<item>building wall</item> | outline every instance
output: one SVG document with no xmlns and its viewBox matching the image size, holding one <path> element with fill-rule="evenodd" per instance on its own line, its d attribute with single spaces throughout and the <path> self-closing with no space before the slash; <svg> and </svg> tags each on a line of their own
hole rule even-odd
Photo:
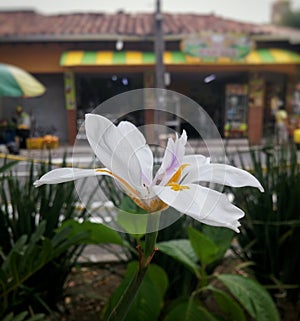
<svg viewBox="0 0 300 321">
<path fill-rule="evenodd" d="M 40 43 L 34 44 L 25 44 L 21 43 L 9 44 L 4 44 L 0 43 L 0 62 L 15 65 L 26 70 L 31 73 L 63 73 L 63 68 L 59 65 L 61 54 L 69 47 L 64 44 L 47 44 L 49 43 L 41 44 Z"/>
<path fill-rule="evenodd" d="M 284 16 L 285 15 L 291 11 L 290 6 L 290 1 L 288 0 L 277 0 L 272 4 L 271 21 L 274 24 L 280 24 L 282 21 L 282 19 Z"/>
</svg>

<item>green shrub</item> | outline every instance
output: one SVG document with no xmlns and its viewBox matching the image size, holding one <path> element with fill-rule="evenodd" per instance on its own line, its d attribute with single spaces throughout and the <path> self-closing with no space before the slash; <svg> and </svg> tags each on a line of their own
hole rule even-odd
<svg viewBox="0 0 300 321">
<path fill-rule="evenodd" d="M 49 170 L 51 166 L 42 164 L 35 165 L 33 161 L 29 166 L 27 178 L 21 178 L 12 171 L 2 171 L 2 182 L 0 190 L 0 246 L 1 250 L 0 263 L 0 302 L 4 302 L 0 306 L 0 316 L 7 312 L 22 311 L 27 310 L 29 306 L 35 311 L 52 308 L 63 293 L 63 287 L 65 280 L 83 247 L 80 243 L 86 236 L 84 232 L 76 235 L 71 235 L 71 228 L 67 227 L 58 233 L 56 231 L 61 224 L 70 219 L 87 217 L 85 210 L 77 210 L 77 197 L 72 183 L 46 186 L 37 189 L 33 185 L 34 180 L 43 173 Z"/>
<path fill-rule="evenodd" d="M 176 297 L 170 298 L 167 291 L 170 283 L 174 282 L 168 268 L 162 268 L 159 264 L 159 258 L 157 264 L 150 264 L 149 269 L 129 311 L 127 316 L 123 316 L 125 321 L 157 320 L 172 321 L 180 321 L 184 320 L 195 321 L 209 320 L 214 321 L 220 320 L 237 321 L 255 320 L 260 321 L 279 321 L 279 314 L 268 292 L 256 281 L 249 277 L 236 274 L 224 273 L 217 269 L 232 240 L 232 232 L 224 228 L 205 226 L 201 232 L 191 227 L 187 228 L 188 239 L 175 239 L 157 243 L 158 248 L 162 255 L 168 255 L 171 259 L 171 265 L 181 265 L 192 273 L 196 280 L 188 293 L 182 293 Z M 102 314 L 103 320 L 114 320 L 113 310 L 116 303 L 133 279 L 138 262 L 131 262 L 128 266 L 124 280 L 119 287 L 111 297 Z"/>
<path fill-rule="evenodd" d="M 297 160 L 297 152 L 293 146 L 267 147 L 260 150 L 250 150 L 251 160 L 251 166 L 253 173 L 260 181 L 265 189 L 265 193 L 258 193 L 254 190 L 245 188 L 233 191 L 237 202 L 241 204 L 246 213 L 245 217 L 242 222 L 241 232 L 238 238 L 241 248 L 237 251 L 244 260 L 254 262 L 253 269 L 258 279 L 264 284 L 276 289 L 282 295 L 289 294 L 296 298 L 299 293 L 300 275 L 299 271 L 300 263 L 300 254 L 299 250 L 300 238 L 300 166 Z M 245 155 L 240 155 L 242 160 Z"/>
</svg>

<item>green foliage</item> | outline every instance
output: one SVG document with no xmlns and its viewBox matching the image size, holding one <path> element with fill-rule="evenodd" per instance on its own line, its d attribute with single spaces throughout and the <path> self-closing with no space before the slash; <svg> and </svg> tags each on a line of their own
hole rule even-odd
<svg viewBox="0 0 300 321">
<path fill-rule="evenodd" d="M 156 320 L 160 319 L 166 321 L 180 320 L 243 321 L 253 318 L 258 321 L 279 320 L 276 308 L 268 292 L 254 280 L 235 275 L 219 274 L 217 269 L 224 258 L 226 251 L 230 248 L 234 234 L 230 229 L 214 227 L 197 224 L 197 229 L 191 227 L 192 223 L 182 217 L 175 224 L 159 233 L 158 253 L 154 256 L 154 261 L 162 267 L 167 272 L 170 282 L 168 289 L 164 289 L 165 303 L 160 298 L 156 291 L 148 281 L 144 282 L 125 320 Z M 105 321 L 124 292 L 129 288 L 137 267 L 133 265 L 128 268 L 127 274 L 123 282 L 114 294 L 106 308 L 104 315 Z M 120 202 L 123 207 L 133 213 L 140 213 L 132 202 L 123 198 Z M 237 286 L 228 287 L 227 282 L 240 280 L 241 286 L 237 292 Z M 161 281 L 159 272 L 153 272 L 158 285 Z M 263 304 L 268 304 L 267 313 L 260 313 Z M 140 240 L 144 236 L 140 235 L 134 240 Z M 179 288 L 175 295 L 173 289 Z M 173 264 L 175 260 L 182 264 Z"/>
<path fill-rule="evenodd" d="M 164 321 L 204 321 L 202 320 L 209 321 L 217 321 L 219 320 L 204 307 L 203 306 L 200 301 L 192 300 L 194 299 L 188 299 L 190 300 L 185 300 L 181 302 L 174 302 L 173 304 L 174 306 L 169 312 L 163 320 Z"/>
<path fill-rule="evenodd" d="M 28 281 L 31 282 L 34 275 L 36 273 L 48 263 L 52 260 L 66 252 L 72 245 L 76 245 L 81 240 L 83 235 L 78 234 L 73 236 L 70 235 L 70 228 L 61 230 L 61 232 L 56 234 L 51 240 L 44 237 L 46 227 L 46 223 L 44 220 L 37 228 L 35 232 L 31 236 L 25 235 L 21 236 L 16 242 L 9 253 L 4 259 L 0 269 L 0 299 L 3 303 L 0 309 L 0 315 L 3 315 L 6 310 L 15 310 L 20 308 L 20 302 L 26 301 L 28 296 L 32 295 L 36 295 L 28 285 Z"/>
<path fill-rule="evenodd" d="M 0 168 L 0 173 L 4 173 L 8 170 L 15 166 L 19 161 L 17 160 L 9 161 L 6 159 L 4 159 L 4 162 Z M 1 180 L 2 178 L 2 177 L 0 178 Z"/>
<path fill-rule="evenodd" d="M 120 234 L 104 225 L 98 223 L 94 223 L 89 221 L 84 221 L 81 223 L 77 221 L 73 220 L 64 221 L 57 231 L 58 232 L 62 231 L 66 228 L 70 227 L 70 237 L 75 236 L 86 232 L 86 236 L 81 242 L 81 244 L 104 244 L 109 243 L 113 244 L 124 245 L 124 242 Z"/>
<path fill-rule="evenodd" d="M 245 217 L 242 222 L 241 231 L 238 238 L 241 247 L 237 249 L 237 253 L 246 261 L 250 261 L 254 262 L 253 268 L 258 280 L 264 284 L 278 286 L 279 291 L 285 291 L 289 288 L 295 287 L 295 290 L 288 292 L 296 297 L 299 293 L 300 276 L 299 272 L 300 260 L 300 254 L 298 246 L 300 243 L 300 165 L 298 164 L 296 151 L 293 146 L 279 148 L 273 147 L 250 151 L 253 171 L 253 174 L 260 180 L 265 190 L 264 194 L 246 188 L 234 190 L 236 201 L 243 208 L 246 213 Z"/>
<path fill-rule="evenodd" d="M 216 227 L 208 225 L 203 225 L 201 229 L 202 233 L 210 240 L 216 245 L 217 245 L 218 251 L 215 258 L 217 260 L 222 259 L 226 251 L 230 248 L 232 241 L 233 238 L 235 234 L 231 229 L 219 227 Z"/>
<path fill-rule="evenodd" d="M 274 303 L 268 293 L 260 284 L 253 280 L 239 275 L 233 275 L 223 274 L 221 275 L 217 275 L 218 280 L 220 280 L 227 288 L 234 297 L 241 303 L 244 308 L 251 316 L 253 318 L 258 321 L 279 321 L 280 319 Z"/>
<path fill-rule="evenodd" d="M 168 279 L 167 275 L 163 269 L 156 265 L 154 264 L 149 266 L 142 284 L 124 321 L 153 321 L 158 320 L 163 304 L 164 296 L 168 286 Z M 107 320 L 111 312 L 119 300 L 125 290 L 134 277 L 138 267 L 138 262 L 130 262 L 127 267 L 126 275 L 123 281 L 112 296 L 103 313 L 103 320 Z"/>
<path fill-rule="evenodd" d="M 246 321 L 246 317 L 242 307 L 234 300 L 233 301 L 232 297 L 222 290 L 218 289 L 213 286 L 208 287 L 212 292 L 215 300 L 218 306 L 221 310 L 225 316 L 225 319 L 233 321 Z"/>
<path fill-rule="evenodd" d="M 73 220 L 82 220 L 88 217 L 88 213 L 77 205 L 78 200 L 73 183 L 69 183 L 54 185 L 46 185 L 36 189 L 32 183 L 44 173 L 51 169 L 51 164 L 36 164 L 32 161 L 28 169 L 28 177 L 19 177 L 12 167 L 15 163 L 6 163 L 2 169 L 0 196 L 0 300 L 0 319 L 9 312 L 26 311 L 30 305 L 30 311 L 45 311 L 50 312 L 62 295 L 65 280 L 74 265 L 85 244 L 89 241 L 96 243 L 104 240 L 96 232 L 102 232 L 114 242 L 120 244 L 120 238 L 115 232 L 109 233 L 106 228 L 96 228 L 93 224 L 85 223 L 81 225 Z"/>
<path fill-rule="evenodd" d="M 43 314 L 38 314 L 34 316 L 30 317 L 28 317 L 28 313 L 27 312 L 23 312 L 17 315 L 13 315 L 15 314 L 11 313 L 5 316 L 3 320 L 2 318 L 2 321 L 44 321 L 46 320 Z"/>
<path fill-rule="evenodd" d="M 193 290 L 189 300 L 184 301 L 169 308 L 164 320 L 232 320 L 241 321 L 246 320 L 244 309 L 257 321 L 264 321 L 279 320 L 278 314 L 275 305 L 267 291 L 255 281 L 238 275 L 228 274 L 221 274 L 215 273 L 212 267 L 216 266 L 226 251 L 224 244 L 229 244 L 232 239 L 232 233 L 222 232 L 222 228 L 216 228 L 223 236 L 223 243 L 217 233 L 211 231 L 211 228 L 207 229 L 207 235 L 193 228 L 189 228 L 188 231 L 189 240 L 173 240 L 157 244 L 160 251 L 170 256 L 190 269 L 195 275 L 198 280 L 198 283 Z M 213 298 L 218 307 L 211 313 L 207 298 Z M 216 279 L 224 284 L 232 296 L 227 293 L 221 288 L 216 286 Z M 265 313 L 260 311 L 265 308 Z"/>
<path fill-rule="evenodd" d="M 300 29 L 300 10 L 298 10 L 290 12 L 283 16 L 282 20 L 280 24 L 286 26 Z"/>
<path fill-rule="evenodd" d="M 197 262 L 197 258 L 193 250 L 189 241 L 187 241 L 186 244 L 182 243 L 182 247 L 183 255 L 192 256 L 188 260 L 192 259 L 195 263 L 190 262 L 190 269 L 187 265 L 179 264 L 174 264 L 174 259 L 170 256 L 165 254 L 160 250 L 156 253 L 152 261 L 163 268 L 167 271 L 170 280 L 170 284 L 166 295 L 169 300 L 172 300 L 182 296 L 189 295 L 193 290 L 197 281 L 195 274 L 195 265 Z M 182 215 L 179 218 L 179 214 L 172 210 L 172 213 L 173 218 L 177 213 L 179 219 L 166 228 L 159 231 L 158 237 L 158 241 L 160 245 L 167 241 L 187 240 L 188 235 L 187 231 L 190 226 L 200 230 L 204 228 L 204 225 L 186 215 Z M 181 250 L 179 247 L 178 249 L 174 249 L 175 253 Z M 169 207 L 168 212 L 171 211 Z M 169 246 L 167 242 L 166 246 Z"/>
<path fill-rule="evenodd" d="M 185 240 L 181 239 L 183 240 L 174 240 L 163 242 L 158 243 L 158 250 L 170 256 L 181 263 L 186 267 L 192 271 L 193 273 L 197 274 L 199 269 L 199 265 L 197 263 L 197 257 L 193 249 L 189 240 Z"/>
<path fill-rule="evenodd" d="M 202 265 L 206 267 L 206 266 L 215 261 L 218 256 L 219 250 L 218 246 L 206 236 L 202 233 L 194 229 L 190 228 L 189 227 L 188 232 L 189 239 L 193 249 Z"/>
</svg>

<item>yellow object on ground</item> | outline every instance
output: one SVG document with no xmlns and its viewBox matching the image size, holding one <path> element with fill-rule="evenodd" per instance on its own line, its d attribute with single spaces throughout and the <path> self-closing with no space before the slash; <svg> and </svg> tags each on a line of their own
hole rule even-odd
<svg viewBox="0 0 300 321">
<path fill-rule="evenodd" d="M 295 129 L 293 134 L 294 138 L 293 136 L 294 140 L 294 143 L 299 144 L 300 144 L 300 129 Z"/>
<path fill-rule="evenodd" d="M 57 136 L 47 135 L 46 134 L 43 138 L 44 142 L 44 146 L 49 149 L 51 149 L 58 148 L 59 142 L 59 140 Z"/>
<path fill-rule="evenodd" d="M 41 149 L 46 148 L 51 149 L 58 148 L 59 144 L 59 138 L 56 136 L 48 135 L 43 136 L 45 137 L 38 137 L 28 138 L 26 141 L 26 145 L 27 149 Z"/>
<path fill-rule="evenodd" d="M 41 149 L 43 148 L 43 144 L 44 142 L 43 137 L 33 137 L 35 138 L 30 138 L 26 139 L 26 148 L 29 149 Z"/>
</svg>

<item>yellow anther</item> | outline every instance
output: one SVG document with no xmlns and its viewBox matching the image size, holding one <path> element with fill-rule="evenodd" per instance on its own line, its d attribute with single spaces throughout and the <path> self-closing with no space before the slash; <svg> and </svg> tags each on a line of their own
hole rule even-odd
<svg viewBox="0 0 300 321">
<path fill-rule="evenodd" d="M 190 187 L 185 185 L 181 185 L 176 183 L 171 183 L 167 185 L 170 186 L 172 190 L 177 191 L 181 191 L 186 189 L 190 189 Z"/>
<path fill-rule="evenodd" d="M 168 182 L 167 186 L 168 185 L 171 185 L 173 183 L 177 183 L 180 179 L 181 178 L 182 172 L 185 167 L 189 166 L 189 164 L 182 164 L 179 168 L 171 178 Z"/>
</svg>

